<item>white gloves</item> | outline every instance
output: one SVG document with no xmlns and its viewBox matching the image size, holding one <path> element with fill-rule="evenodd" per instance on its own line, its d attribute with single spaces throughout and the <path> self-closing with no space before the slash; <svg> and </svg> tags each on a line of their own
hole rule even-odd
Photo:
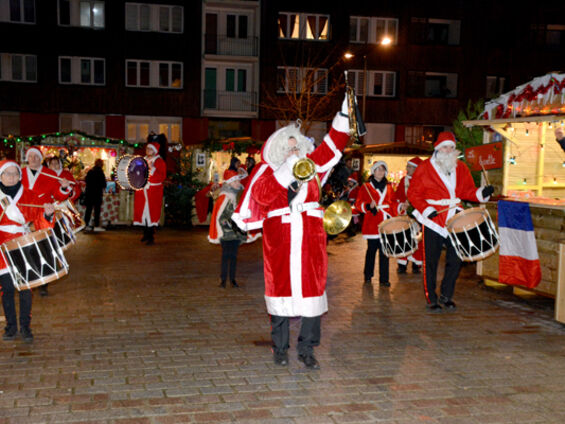
<svg viewBox="0 0 565 424">
<path fill-rule="evenodd" d="M 347 92 L 342 103 L 341 109 L 340 113 L 346 116 L 350 115 L 349 114 L 348 95 Z"/>
</svg>

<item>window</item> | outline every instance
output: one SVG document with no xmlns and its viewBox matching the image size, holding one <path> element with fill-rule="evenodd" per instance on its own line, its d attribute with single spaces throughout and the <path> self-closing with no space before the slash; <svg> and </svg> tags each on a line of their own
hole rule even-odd
<svg viewBox="0 0 565 424">
<path fill-rule="evenodd" d="M 2 53 L 0 56 L 0 80 L 4 81 L 21 82 L 37 82 L 37 57 L 34 55 L 23 55 Z"/>
<path fill-rule="evenodd" d="M 182 77 L 183 67 L 182 63 L 176 62 L 148 61 L 132 60 L 126 60 L 126 86 L 133 87 L 171 88 L 177 88 L 179 89 L 183 87 L 183 82 Z"/>
<path fill-rule="evenodd" d="M 2 0 L 0 3 L 0 22 L 24 23 L 29 24 L 34 24 L 36 20 L 35 0 Z"/>
<path fill-rule="evenodd" d="M 503 77 L 493 76 L 486 76 L 486 89 L 485 98 L 492 98 L 500 96 L 502 93 L 507 91 L 506 82 L 507 78 Z"/>
<path fill-rule="evenodd" d="M 547 25 L 531 25 L 531 36 L 533 45 L 539 47 L 544 47 L 550 50 L 558 50 L 564 45 L 565 39 L 565 25 L 558 25 L 551 24 Z"/>
<path fill-rule="evenodd" d="M 184 8 L 181 6 L 176 6 L 149 4 L 126 3 L 125 10 L 125 22 L 126 30 L 131 31 L 146 31 L 172 33 L 183 33 L 183 20 Z"/>
<path fill-rule="evenodd" d="M 315 94 L 327 94 L 328 82 L 328 70 L 319 68 L 318 69 L 310 68 L 286 67 L 278 67 L 278 87 L 277 92 L 282 93 L 286 93 L 309 92 Z"/>
<path fill-rule="evenodd" d="M 453 98 L 457 97 L 457 90 L 458 76 L 454 73 L 442 73 L 413 71 L 409 71 L 407 77 L 407 95 L 410 97 L 428 97 L 449 98 Z"/>
<path fill-rule="evenodd" d="M 412 18 L 410 31 L 411 41 L 416 44 L 449 45 L 459 45 L 460 39 L 460 20 L 451 20 L 424 18 Z"/>
<path fill-rule="evenodd" d="M 392 44 L 397 44 L 398 34 L 398 19 L 393 18 L 367 17 L 352 16 L 350 19 L 350 42 L 355 43 L 372 43 L 377 44 L 381 43 L 383 39 L 388 38 L 392 41 Z"/>
<path fill-rule="evenodd" d="M 128 142 L 138 142 L 145 143 L 150 133 L 163 134 L 166 136 L 168 143 L 181 141 L 182 127 L 182 121 L 180 118 L 170 117 L 126 117 L 127 138 Z"/>
<path fill-rule="evenodd" d="M 105 85 L 105 60 L 100 58 L 63 57 L 59 57 L 59 83 L 64 84 L 101 85 Z"/>
<path fill-rule="evenodd" d="M 329 40 L 329 15 L 309 14 L 286 12 L 280 12 L 278 18 L 279 38 L 284 39 L 320 40 L 325 41 Z"/>
<path fill-rule="evenodd" d="M 362 70 L 349 70 L 349 79 L 354 89 L 357 96 L 362 96 L 366 90 L 367 96 L 384 97 L 396 97 L 396 72 L 384 71 L 366 71 L 367 86 L 366 88 L 364 82 L 365 72 Z"/>
<path fill-rule="evenodd" d="M 238 15 L 228 14 L 226 17 L 226 36 L 229 38 L 240 38 L 244 39 L 248 37 L 248 15 Z"/>
<path fill-rule="evenodd" d="M 433 144 L 437 138 L 440 132 L 445 131 L 445 127 L 430 126 L 426 126 L 418 125 L 414 126 L 406 125 L 405 130 L 404 139 L 407 144 Z"/>
<path fill-rule="evenodd" d="M 61 114 L 59 118 L 60 131 L 72 131 L 77 129 L 82 132 L 90 135 L 105 136 L 105 117 L 101 115 L 66 114 Z"/>
<path fill-rule="evenodd" d="M 83 0 L 59 0 L 58 3 L 59 25 L 64 26 L 78 26 L 88 28 L 100 29 L 105 27 L 105 1 Z"/>
</svg>

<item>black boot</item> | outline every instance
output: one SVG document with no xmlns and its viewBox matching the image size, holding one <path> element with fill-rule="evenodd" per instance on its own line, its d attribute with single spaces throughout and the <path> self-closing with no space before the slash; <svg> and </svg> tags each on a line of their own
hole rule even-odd
<svg viewBox="0 0 565 424">
<path fill-rule="evenodd" d="M 154 227 L 148 227 L 148 236 L 147 240 L 146 245 L 153 245 L 154 243 Z"/>
<path fill-rule="evenodd" d="M 222 280 L 219 286 L 219 287 L 224 288 L 226 288 L 226 281 L 224 280 Z"/>
<path fill-rule="evenodd" d="M 148 234 L 149 227 L 147 226 L 145 226 L 144 229 L 143 237 L 141 238 L 141 242 L 144 242 L 148 240 L 149 238 L 149 232 Z"/>
<path fill-rule="evenodd" d="M 231 283 L 232 287 L 237 288 L 239 288 L 240 287 L 236 281 L 234 280 L 232 280 Z"/>
</svg>

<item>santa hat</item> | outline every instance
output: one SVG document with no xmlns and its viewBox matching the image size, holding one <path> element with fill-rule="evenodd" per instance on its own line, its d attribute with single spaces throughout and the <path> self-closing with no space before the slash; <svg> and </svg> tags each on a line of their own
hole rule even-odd
<svg viewBox="0 0 565 424">
<path fill-rule="evenodd" d="M 351 173 L 348 178 L 348 181 L 352 181 L 359 182 L 359 176 L 358 172 L 354 171 L 356 172 Z"/>
<path fill-rule="evenodd" d="M 29 161 L 29 157 L 30 153 L 35 153 L 39 155 L 41 159 L 43 159 L 43 155 L 40 149 L 35 147 L 30 147 L 26 152 L 25 157 L 26 161 Z"/>
<path fill-rule="evenodd" d="M 440 133 L 435 143 L 434 144 L 434 149 L 437 150 L 441 147 L 450 145 L 454 147 L 455 149 L 456 144 L 456 140 L 455 135 L 451 132 L 449 132 L 445 131 Z"/>
<path fill-rule="evenodd" d="M 378 166 L 383 166 L 385 170 L 385 178 L 388 174 L 388 165 L 383 161 L 375 161 L 372 165 L 370 171 L 371 171 L 371 175 L 373 175 Z"/>
<path fill-rule="evenodd" d="M 407 165 L 410 165 L 416 168 L 422 161 L 419 157 L 415 157 L 411 159 L 407 162 Z"/>
<path fill-rule="evenodd" d="M 234 170 L 227 169 L 224 173 L 223 177 L 224 183 L 230 183 L 236 181 L 243 179 L 242 178 L 241 174 Z"/>
<path fill-rule="evenodd" d="M 153 149 L 158 155 L 160 146 L 158 142 L 149 142 L 148 144 L 147 142 L 147 147 L 151 148 L 152 149 Z"/>
<path fill-rule="evenodd" d="M 3 160 L 1 161 L 0 162 L 0 175 L 8 168 L 12 166 L 15 166 L 18 170 L 21 177 L 21 169 L 18 163 L 12 160 Z"/>
</svg>

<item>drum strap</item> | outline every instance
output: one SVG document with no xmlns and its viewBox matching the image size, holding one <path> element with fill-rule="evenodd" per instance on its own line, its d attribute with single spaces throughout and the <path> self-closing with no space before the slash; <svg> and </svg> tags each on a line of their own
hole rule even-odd
<svg viewBox="0 0 565 424">
<path fill-rule="evenodd" d="M 430 204 L 430 205 L 449 206 L 453 206 L 459 204 L 462 200 L 458 198 L 452 198 L 454 199 L 449 198 L 451 199 L 426 199 L 426 202 Z"/>
<path fill-rule="evenodd" d="M 267 216 L 268 218 L 285 215 L 292 213 L 300 213 L 309 210 L 318 208 L 320 206 L 318 202 L 306 202 L 304 203 L 299 203 L 290 207 L 286 207 L 278 209 L 268 212 Z"/>
</svg>

